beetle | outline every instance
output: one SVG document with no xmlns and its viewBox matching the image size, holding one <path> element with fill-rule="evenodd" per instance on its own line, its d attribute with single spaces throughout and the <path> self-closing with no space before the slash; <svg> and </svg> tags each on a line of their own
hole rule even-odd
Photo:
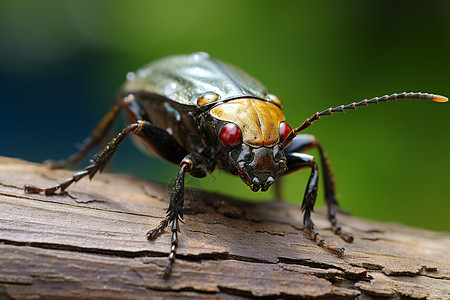
<svg viewBox="0 0 450 300">
<path fill-rule="evenodd" d="M 304 227 L 316 244 L 339 256 L 343 256 L 344 248 L 330 245 L 317 233 L 311 218 L 318 190 L 319 170 L 314 157 L 303 152 L 312 148 L 318 148 L 321 161 L 328 215 L 333 232 L 349 243 L 353 241 L 353 237 L 343 231 L 336 218 L 337 202 L 335 192 L 335 181 L 326 152 L 316 137 L 308 134 L 296 135 L 322 117 L 350 109 L 400 99 L 421 99 L 443 102 L 449 101 L 445 96 L 422 93 L 397 93 L 327 109 L 308 118 L 298 127 L 292 129 L 285 121 L 282 101 L 276 96 L 268 92 L 264 85 L 237 67 L 214 59 L 204 52 L 180 55 L 163 58 L 147 65 L 135 72 L 127 74 L 127 80 L 118 95 L 114 106 L 103 118 L 81 147 L 80 151 L 59 162 L 51 162 L 51 167 L 60 168 L 75 165 L 102 143 L 122 110 L 127 113 L 130 124 L 97 153 L 86 168 L 58 185 L 42 188 L 25 184 L 25 193 L 43 193 L 47 195 L 62 193 L 73 183 L 86 176 L 90 178 L 103 169 L 128 134 L 132 133 L 138 137 L 147 150 L 165 160 L 179 165 L 179 171 L 174 183 L 166 216 L 157 227 L 147 232 L 147 238 L 152 241 L 171 225 L 171 246 L 168 263 L 163 275 L 167 277 L 171 273 L 179 240 L 178 235 L 180 224 L 183 219 L 185 173 L 195 177 L 205 177 L 216 168 L 221 169 L 238 176 L 253 191 L 266 191 L 283 175 L 305 168 L 310 168 L 311 172 L 303 199 L 302 206 Z"/>
</svg>

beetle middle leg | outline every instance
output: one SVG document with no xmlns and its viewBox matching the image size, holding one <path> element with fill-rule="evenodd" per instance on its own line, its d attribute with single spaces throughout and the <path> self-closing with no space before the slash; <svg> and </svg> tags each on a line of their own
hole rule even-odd
<svg viewBox="0 0 450 300">
<path fill-rule="evenodd" d="M 302 134 L 295 137 L 289 146 L 285 150 L 287 155 L 290 153 L 297 153 L 306 151 L 312 148 L 318 148 L 321 159 L 321 163 L 325 190 L 325 198 L 328 210 L 328 217 L 332 225 L 333 232 L 338 235 L 347 242 L 353 242 L 353 236 L 342 231 L 342 229 L 336 218 L 336 209 L 340 207 L 336 199 L 336 195 L 335 180 L 327 154 L 318 140 L 312 135 L 306 134 Z"/>
</svg>

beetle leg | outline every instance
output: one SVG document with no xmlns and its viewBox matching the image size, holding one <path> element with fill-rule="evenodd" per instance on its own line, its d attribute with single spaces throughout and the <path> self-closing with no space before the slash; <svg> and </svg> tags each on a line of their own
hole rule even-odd
<svg viewBox="0 0 450 300">
<path fill-rule="evenodd" d="M 169 206 L 166 213 L 166 218 L 161 221 L 158 227 L 149 231 L 146 236 L 150 240 L 156 239 L 168 225 L 172 222 L 171 232 L 172 230 L 171 249 L 169 256 L 169 262 L 164 272 L 165 277 L 169 277 L 175 258 L 176 250 L 178 243 L 179 222 L 183 220 L 184 194 L 184 189 L 185 173 L 187 172 L 196 177 L 204 177 L 208 172 L 203 158 L 198 154 L 188 154 L 182 161 L 180 164 L 180 169 L 175 181 L 170 200 Z"/>
<path fill-rule="evenodd" d="M 295 153 L 304 152 L 312 148 L 318 148 L 320 154 L 322 170 L 324 180 L 325 194 L 325 198 L 328 210 L 328 217 L 332 225 L 333 232 L 338 235 L 347 242 L 353 242 L 353 236 L 343 232 L 341 227 L 336 218 L 336 211 L 339 207 L 336 197 L 335 179 L 331 167 L 331 165 L 326 152 L 318 140 L 313 135 L 303 134 L 295 137 L 291 143 L 286 149 L 286 153 Z"/>
<path fill-rule="evenodd" d="M 173 137 L 166 131 L 157 126 L 150 122 L 146 121 L 138 121 L 143 123 L 141 130 L 137 134 L 142 140 L 142 141 L 147 147 L 151 149 L 151 152 L 162 158 L 166 160 L 174 163 L 179 164 L 182 159 L 188 154 Z"/>
<path fill-rule="evenodd" d="M 180 166 L 180 170 L 176 178 L 170 200 L 170 203 L 166 214 L 166 218 L 162 220 L 157 228 L 151 230 L 147 233 L 147 237 L 150 241 L 156 239 L 169 224 L 172 221 L 172 229 L 171 248 L 169 256 L 169 262 L 164 272 L 164 276 L 168 277 L 171 271 L 175 258 L 176 250 L 178 243 L 179 221 L 182 221 L 183 216 L 184 196 L 184 179 L 185 173 L 188 168 L 188 164 L 182 163 Z"/>
<path fill-rule="evenodd" d="M 287 153 L 286 155 L 288 163 L 288 169 L 292 171 L 307 167 L 311 167 L 311 174 L 307 186 L 301 208 L 304 213 L 304 220 L 303 218 L 304 227 L 310 234 L 312 239 L 316 242 L 317 245 L 339 256 L 342 256 L 345 248 L 328 245 L 315 229 L 314 224 L 311 219 L 311 213 L 313 210 L 317 195 L 319 176 L 318 166 L 314 159 L 314 157 L 308 154 L 300 153 Z"/>
<path fill-rule="evenodd" d="M 101 172 L 112 157 L 116 151 L 118 147 L 122 142 L 127 135 L 131 132 L 137 133 L 141 128 L 142 125 L 139 121 L 138 123 L 132 124 L 125 128 L 100 151 L 94 158 L 91 164 L 82 171 L 74 174 L 72 177 L 57 185 L 45 188 L 41 188 L 30 185 L 25 185 L 24 189 L 26 193 L 40 193 L 42 192 L 46 195 L 52 195 L 58 193 L 64 193 L 65 189 L 69 187 L 73 183 L 78 181 L 82 178 L 88 175 L 90 179 L 99 171 Z"/>
<path fill-rule="evenodd" d="M 24 189 L 26 193 L 43 193 L 46 195 L 52 195 L 58 193 L 56 192 L 62 193 L 73 183 L 88 175 L 90 179 L 99 171 L 101 172 L 117 150 L 118 147 L 127 135 L 131 132 L 138 136 L 150 139 L 149 134 L 153 134 L 152 140 L 155 145 L 167 150 L 167 147 L 174 147 L 174 149 L 180 148 L 177 142 L 166 132 L 155 125 L 147 121 L 139 121 L 136 123 L 132 124 L 125 128 L 113 139 L 93 158 L 92 163 L 82 171 L 75 173 L 72 177 L 57 185 L 45 188 L 40 188 L 29 184 L 25 185 Z M 178 161 L 184 156 L 180 156 L 186 152 L 175 151 L 169 154 L 172 157 L 181 157 Z"/>
</svg>

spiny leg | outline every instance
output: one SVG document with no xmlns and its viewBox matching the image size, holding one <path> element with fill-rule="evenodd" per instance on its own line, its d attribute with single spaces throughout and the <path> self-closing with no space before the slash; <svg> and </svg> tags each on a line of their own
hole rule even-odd
<svg viewBox="0 0 450 300">
<path fill-rule="evenodd" d="M 172 233 L 171 244 L 171 248 L 169 256 L 169 262 L 166 267 L 164 271 L 164 277 L 168 277 L 170 275 L 175 258 L 176 250 L 178 243 L 179 221 L 183 222 L 182 221 L 183 216 L 184 196 L 184 178 L 186 170 L 189 166 L 183 162 L 180 167 L 180 170 L 175 181 L 165 219 L 161 221 L 158 227 L 149 231 L 147 234 L 147 238 L 150 240 L 156 239 L 169 224 L 172 223 L 172 228 L 171 226 Z"/>
<path fill-rule="evenodd" d="M 325 198 L 328 210 L 328 216 L 331 223 L 333 232 L 338 235 L 347 242 L 352 242 L 353 238 L 352 235 L 343 232 L 341 227 L 336 218 L 336 210 L 339 206 L 336 197 L 336 193 L 335 180 L 327 154 L 319 141 L 312 135 L 307 134 L 303 134 L 295 137 L 289 146 L 285 148 L 286 153 L 298 153 L 306 151 L 312 148 L 317 148 L 320 152 L 322 171 L 324 180 L 325 194 Z"/>
<path fill-rule="evenodd" d="M 112 140 L 96 155 L 91 164 L 82 171 L 75 174 L 70 178 L 59 184 L 48 188 L 41 188 L 31 185 L 25 185 L 24 189 L 26 193 L 43 193 L 46 195 L 52 195 L 58 192 L 62 193 L 73 183 L 88 175 L 91 179 L 97 171 L 101 172 L 126 136 L 131 132 L 143 139 L 146 144 L 154 149 L 157 154 L 166 159 L 173 162 L 183 160 L 180 164 L 180 170 L 175 183 L 169 207 L 167 211 L 167 216 L 156 229 L 151 230 L 146 234 L 149 240 L 155 239 L 172 221 L 172 230 L 171 251 L 169 257 L 169 263 L 164 272 L 166 278 L 170 274 L 175 257 L 178 240 L 179 224 L 183 217 L 184 191 L 184 176 L 185 172 L 189 172 L 193 177 L 205 177 L 211 170 L 207 166 L 212 164 L 204 162 L 203 157 L 196 153 L 186 155 L 186 152 L 170 134 L 149 121 L 140 121 L 130 125 L 124 129 Z"/>
<path fill-rule="evenodd" d="M 375 97 L 369 100 L 365 99 L 361 101 L 339 106 L 334 108 L 327 109 L 321 112 L 317 112 L 307 119 L 298 127 L 292 130 L 282 142 L 283 146 L 288 150 L 292 141 L 295 144 L 296 135 L 307 128 L 312 125 L 312 123 L 318 120 L 323 116 L 328 116 L 338 112 L 342 113 L 346 110 L 354 110 L 358 107 L 368 106 L 370 104 L 378 104 L 381 102 L 395 101 L 399 99 L 418 99 L 429 100 L 437 102 L 447 102 L 449 99 L 443 96 L 424 93 L 408 93 L 405 92 L 397 94 L 397 93 L 380 97 Z M 315 145 L 321 153 L 324 168 L 325 180 L 325 190 L 328 206 L 328 210 L 329 218 L 332 224 L 333 231 L 346 241 L 351 243 L 353 240 L 353 236 L 343 233 L 341 227 L 337 222 L 335 215 L 335 209 L 337 205 L 337 202 L 334 196 L 334 181 L 326 154 L 322 147 L 319 145 Z M 297 144 L 297 149 L 308 149 L 308 143 L 299 138 Z M 308 207 L 307 204 L 304 209 L 305 211 L 305 218 L 310 220 L 309 216 Z M 314 141 L 309 143 L 313 147 Z M 288 151 L 296 152 L 292 149 Z M 312 205 L 310 209 L 312 211 Z"/>
<path fill-rule="evenodd" d="M 175 260 L 176 251 L 178 244 L 179 221 L 181 223 L 183 218 L 184 196 L 184 189 L 185 173 L 187 172 L 196 177 L 204 177 L 209 172 L 203 158 L 199 154 L 193 153 L 195 154 L 187 154 L 180 164 L 180 169 L 175 181 L 172 191 L 169 206 L 166 213 L 166 218 L 162 220 L 158 226 L 147 233 L 147 237 L 150 241 L 156 239 L 170 223 L 172 223 L 171 230 L 172 234 L 171 243 L 171 247 L 168 264 L 165 269 L 164 273 L 164 277 L 169 277 Z"/>
<path fill-rule="evenodd" d="M 142 126 L 142 122 L 137 122 L 139 123 L 132 124 L 125 128 L 113 139 L 95 156 L 90 165 L 86 167 L 83 171 L 76 173 L 70 178 L 57 185 L 45 188 L 42 188 L 27 184 L 25 185 L 24 189 L 26 193 L 34 194 L 43 192 L 46 196 L 51 195 L 58 193 L 56 192 L 62 193 L 73 183 L 78 181 L 82 178 L 88 175 L 90 179 L 99 171 L 101 172 L 106 165 L 114 154 L 119 146 L 127 135 L 131 132 L 138 132 Z"/>
<path fill-rule="evenodd" d="M 131 132 L 138 136 L 156 149 L 156 153 L 167 160 L 174 161 L 178 159 L 178 163 L 183 158 L 186 153 L 171 135 L 151 122 L 140 120 L 133 124 L 132 124 L 125 128 L 98 153 L 91 162 L 93 163 L 87 167 L 82 171 L 75 174 L 70 178 L 60 184 L 46 188 L 41 188 L 26 184 L 24 188 L 26 193 L 40 193 L 42 192 L 47 195 L 52 195 L 58 192 L 63 193 L 68 186 L 84 177 L 88 175 L 91 179 L 99 170 L 102 171 L 126 136 Z"/>
<path fill-rule="evenodd" d="M 309 233 L 317 245 L 339 256 L 342 256 L 344 252 L 344 248 L 332 246 L 326 243 L 316 230 L 314 224 L 311 219 L 311 213 L 313 210 L 317 195 L 319 176 L 318 166 L 314 159 L 314 157 L 310 155 L 302 153 L 290 153 L 286 153 L 288 164 L 288 170 L 296 170 L 307 167 L 311 167 L 311 174 L 307 186 L 301 208 L 304 213 L 304 227 Z"/>
</svg>

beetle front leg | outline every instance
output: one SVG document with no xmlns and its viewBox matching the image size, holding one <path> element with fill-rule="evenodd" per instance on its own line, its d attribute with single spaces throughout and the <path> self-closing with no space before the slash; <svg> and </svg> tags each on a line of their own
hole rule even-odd
<svg viewBox="0 0 450 300">
<path fill-rule="evenodd" d="M 101 172 L 117 150 L 117 149 L 127 135 L 131 132 L 137 133 L 142 127 L 142 123 L 138 123 L 132 124 L 125 128 L 113 139 L 95 156 L 90 165 L 86 167 L 83 171 L 76 173 L 70 178 L 57 185 L 45 188 L 41 188 L 31 185 L 27 184 L 24 186 L 24 190 L 26 193 L 35 194 L 43 192 L 47 196 L 56 194 L 57 192 L 64 193 L 67 188 L 73 183 L 78 181 L 84 177 L 88 175 L 91 180 L 98 171 Z"/>
<path fill-rule="evenodd" d="M 184 196 L 184 182 L 185 172 L 191 167 L 187 164 L 182 162 L 180 166 L 180 169 L 175 181 L 170 200 L 169 208 L 167 209 L 166 218 L 162 220 L 157 228 L 151 230 L 147 233 L 147 237 L 149 240 L 153 240 L 158 237 L 167 226 L 172 222 L 172 229 L 171 248 L 169 256 L 169 262 L 164 271 L 164 276 L 168 277 L 171 271 L 175 258 L 176 250 L 178 243 L 179 222 L 182 221 L 183 216 Z"/>
<path fill-rule="evenodd" d="M 72 177 L 57 185 L 45 188 L 42 188 L 27 184 L 24 188 L 25 192 L 34 194 L 43 193 L 46 195 L 52 195 L 58 193 L 56 192 L 62 193 L 73 183 L 88 175 L 91 180 L 97 172 L 101 172 L 117 150 L 119 146 L 130 132 L 142 138 L 146 138 L 159 152 L 155 152 L 168 160 L 180 160 L 185 154 L 185 152 L 171 135 L 152 123 L 147 121 L 138 121 L 138 122 L 130 125 L 125 128 L 102 149 L 93 159 L 91 164 L 82 171 L 74 174 Z M 173 149 L 173 152 L 167 151 L 167 149 Z M 164 156 L 164 149 L 166 154 L 168 155 Z"/>
<path fill-rule="evenodd" d="M 314 224 L 311 219 L 311 213 L 313 210 L 317 195 L 319 176 L 318 166 L 314 159 L 314 157 L 310 155 L 302 153 L 288 153 L 286 154 L 288 165 L 288 170 L 292 171 L 307 167 L 311 167 L 311 174 L 307 186 L 301 208 L 304 213 L 304 228 L 310 233 L 311 237 L 316 243 L 319 246 L 339 256 L 342 256 L 345 248 L 328 245 L 315 229 Z"/>
<path fill-rule="evenodd" d="M 170 275 L 173 264 L 175 260 L 176 249 L 178 245 L 179 222 L 182 222 L 183 218 L 184 196 L 184 189 L 185 173 L 187 172 L 196 177 L 202 177 L 206 176 L 208 172 L 203 158 L 198 154 L 188 154 L 182 161 L 180 164 L 180 169 L 175 181 L 170 199 L 169 206 L 166 213 L 166 218 L 161 221 L 158 227 L 149 231 L 146 236 L 150 240 L 156 239 L 170 223 L 172 223 L 171 230 L 172 234 L 171 243 L 171 248 L 169 256 L 169 262 L 165 269 L 164 274 L 166 278 Z"/>
<path fill-rule="evenodd" d="M 320 154 L 325 191 L 325 198 L 327 205 L 328 213 L 328 217 L 332 225 L 333 232 L 338 235 L 344 240 L 349 243 L 353 242 L 353 236 L 343 232 L 341 227 L 336 218 L 336 210 L 339 206 L 336 197 L 335 180 L 327 154 L 321 144 L 313 135 L 306 134 L 302 134 L 295 137 L 289 146 L 287 146 L 285 150 L 287 154 L 292 153 L 297 153 L 306 151 L 312 148 L 317 148 Z"/>
</svg>

